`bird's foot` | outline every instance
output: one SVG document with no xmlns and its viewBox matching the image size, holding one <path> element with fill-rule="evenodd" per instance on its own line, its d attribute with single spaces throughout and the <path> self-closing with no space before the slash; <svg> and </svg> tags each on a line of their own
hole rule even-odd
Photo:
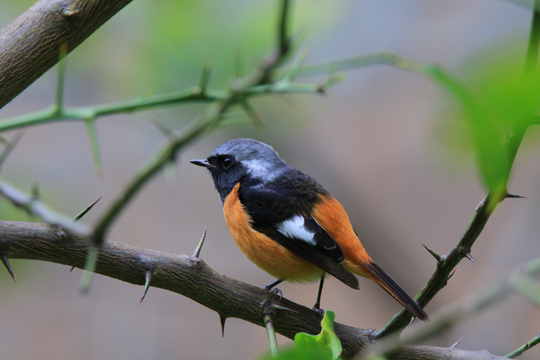
<svg viewBox="0 0 540 360">
<path fill-rule="evenodd" d="M 323 309 L 320 309 L 320 304 L 318 301 L 313 307 L 312 309 L 319 314 L 319 315 L 324 316 L 325 312 Z"/>
<path fill-rule="evenodd" d="M 264 290 L 267 290 L 279 296 L 280 302 L 282 298 L 283 297 L 282 292 L 280 289 L 273 287 L 279 284 L 284 281 L 281 279 L 277 279 L 277 280 L 263 287 Z"/>
<path fill-rule="evenodd" d="M 279 295 L 279 300 L 281 301 L 283 296 L 282 291 L 278 288 L 266 289 L 266 287 L 265 286 L 265 290 L 267 290 L 272 293 L 278 295 Z"/>
</svg>

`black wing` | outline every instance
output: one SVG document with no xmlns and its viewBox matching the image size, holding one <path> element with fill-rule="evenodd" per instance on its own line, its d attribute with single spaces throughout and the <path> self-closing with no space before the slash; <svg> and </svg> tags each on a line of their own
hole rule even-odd
<svg viewBox="0 0 540 360">
<path fill-rule="evenodd" d="M 360 288 L 355 276 L 343 267 L 342 263 L 344 258 L 342 250 L 336 242 L 317 222 L 310 214 L 314 206 L 321 200 L 321 196 L 328 196 L 328 192 L 311 178 L 298 170 L 294 169 L 270 182 L 263 184 L 242 184 L 239 193 L 240 200 L 251 217 L 252 227 L 256 230 L 268 236 L 290 251 L 332 275 L 353 288 Z"/>
</svg>

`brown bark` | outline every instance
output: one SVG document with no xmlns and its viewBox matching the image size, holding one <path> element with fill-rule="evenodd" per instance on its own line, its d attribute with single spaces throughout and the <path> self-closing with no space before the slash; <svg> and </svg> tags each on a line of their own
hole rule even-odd
<svg viewBox="0 0 540 360">
<path fill-rule="evenodd" d="M 9 102 L 58 62 L 61 46 L 65 44 L 69 53 L 73 50 L 121 9 L 132 0 L 38 0 L 33 6 L 4 28 L 0 33 L 0 109 Z"/>
<path fill-rule="evenodd" d="M 454 348 L 447 348 L 428 346 L 405 346 L 399 354 L 392 358 L 392 360 L 408 360 L 412 359 L 421 360 L 465 360 L 463 359 L 472 360 L 490 360 L 505 359 L 491 354 L 485 350 L 477 351 L 467 351 Z"/>
<path fill-rule="evenodd" d="M 230 278 L 211 269 L 201 260 L 190 256 L 165 253 L 131 246 L 117 242 L 105 241 L 99 251 L 96 273 L 138 285 L 144 285 L 147 270 L 152 271 L 151 286 L 169 290 L 183 295 L 217 312 L 223 317 L 232 317 L 239 318 L 260 326 L 264 326 L 263 317 L 267 311 L 272 311 L 275 331 L 291 339 L 298 331 L 314 334 L 320 332 L 320 316 L 312 310 L 283 298 L 280 302 L 278 296 L 262 289 Z M 55 229 L 45 224 L 21 222 L 0 221 L 0 256 L 11 258 L 41 260 L 83 268 L 90 243 L 83 238 L 69 237 L 60 229 Z M 503 359 L 484 352 L 472 352 L 455 349 L 421 346 L 406 346 L 397 352 L 395 359 L 482 359 L 486 360 Z M 336 323 L 335 330 L 342 342 L 344 359 L 352 358 L 373 341 L 371 330 L 360 329 Z M 293 311 L 274 308 L 272 304 L 277 304 Z"/>
</svg>

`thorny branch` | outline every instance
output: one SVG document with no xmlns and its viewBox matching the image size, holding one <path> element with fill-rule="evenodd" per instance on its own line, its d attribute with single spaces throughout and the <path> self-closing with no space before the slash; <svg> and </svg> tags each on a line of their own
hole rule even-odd
<svg viewBox="0 0 540 360">
<path fill-rule="evenodd" d="M 250 96 L 283 92 L 323 92 L 326 86 L 315 87 L 308 84 L 292 84 L 292 78 L 299 74 L 319 71 L 324 65 L 300 68 L 302 58 L 279 80 L 271 80 L 279 74 L 276 70 L 290 56 L 290 40 L 287 35 L 287 20 L 290 16 L 289 0 L 283 0 L 278 27 L 278 44 L 275 52 L 264 61 L 258 69 L 246 77 L 237 81 L 228 90 L 212 91 L 206 89 L 209 71 L 206 65 L 199 86 L 177 93 L 161 95 L 119 103 L 76 109 L 63 108 L 60 97 L 54 106 L 41 112 L 6 120 L 0 123 L 0 131 L 43 122 L 75 119 L 91 121 L 100 116 L 186 102 L 202 101 L 210 103 L 207 111 L 181 134 L 173 134 L 167 139 L 105 212 L 92 230 L 67 221 L 53 212 L 40 202 L 38 196 L 26 197 L 9 185 L 1 183 L 0 193 L 30 213 L 38 215 L 54 227 L 36 224 L 0 222 L 0 254 L 7 267 L 7 257 L 39 259 L 82 267 L 90 244 L 83 239 L 91 238 L 100 245 L 96 272 L 137 284 L 145 284 L 145 295 L 149 285 L 166 288 L 171 279 L 181 279 L 186 268 L 196 268 L 199 276 L 216 275 L 230 287 L 221 290 L 226 292 L 242 284 L 214 272 L 198 259 L 173 254 L 162 263 L 153 258 L 156 252 L 105 241 L 107 231 L 123 209 L 129 204 L 131 198 L 166 164 L 172 161 L 183 147 L 215 127 L 232 106 L 239 104 L 257 121 L 256 115 L 247 100 Z M 470 249 L 496 206 L 505 196 L 490 193 L 479 205 L 472 221 L 459 243 L 445 256 L 437 256 L 437 269 L 416 298 L 423 307 L 442 289 L 463 257 L 471 258 Z M 339 65 L 347 68 L 379 63 L 387 63 L 400 68 L 424 74 L 452 93 L 466 107 L 470 105 L 467 91 L 443 69 L 435 65 L 423 64 L 392 54 L 383 53 L 371 56 L 348 60 Z M 351 356 L 373 339 L 400 332 L 409 322 L 411 315 L 402 310 L 382 329 L 374 333 L 337 324 L 336 330 L 344 342 L 344 357 Z M 67 41 L 69 52 L 95 28 L 85 26 L 85 8 L 74 0 L 70 6 L 57 7 L 51 12 L 41 12 L 47 16 L 58 16 L 54 11 L 60 11 L 64 21 L 78 26 L 67 27 L 74 40 Z M 318 318 L 304 308 L 285 300 L 287 309 L 302 310 L 300 323 L 291 320 L 291 314 L 279 306 L 283 314 L 276 317 L 275 330 L 289 337 L 298 331 L 318 332 Z M 179 292 L 217 311 L 224 322 L 227 317 L 243 317 L 234 310 L 237 303 L 218 308 L 216 302 L 224 306 L 221 296 L 217 302 L 214 294 L 198 290 L 197 294 L 185 283 Z M 58 50 L 67 43 L 59 40 L 65 34 L 59 33 L 59 38 L 42 50 L 49 53 L 43 62 L 36 62 L 35 71 L 23 70 L 37 76 L 58 60 Z M 29 17 L 36 16 L 36 11 L 53 2 L 42 0 L 0 33 L 0 45 L 15 46 L 12 40 L 14 26 Z M 534 71 L 537 59 L 540 23 L 537 8 L 535 7 L 529 49 L 527 69 Z M 269 294 L 251 286 L 255 298 L 248 299 L 253 306 L 254 316 L 247 320 L 262 326 L 263 320 L 256 299 L 267 299 Z M 507 144 L 512 162 L 526 129 L 516 129 Z M 28 77 L 11 90 L 3 92 L 0 107 L 36 79 Z M 129 1 L 110 2 L 111 16 Z M 114 257 L 110 251 L 110 247 L 124 251 L 126 256 Z M 7 59 L 8 51 L 0 51 L 0 64 Z M 100 1 L 89 1 L 88 6 L 103 6 Z M 31 228 L 39 232 L 32 236 L 24 232 Z M 37 252 L 36 240 L 43 246 L 41 254 Z M 188 262 L 179 267 L 173 264 L 181 260 Z M 129 266 L 133 273 L 124 271 L 123 266 Z M 329 79 L 328 86 L 334 83 L 336 79 Z M 60 87 L 57 93 L 61 97 L 62 92 Z M 51 50 L 56 58 L 51 60 Z M 51 19 L 44 17 L 40 21 Z M 45 237 L 40 239 L 38 233 Z"/>
<path fill-rule="evenodd" d="M 268 312 L 268 302 L 273 307 L 272 320 L 276 332 L 293 339 L 296 333 L 301 332 L 316 334 L 320 332 L 321 314 L 284 298 L 280 301 L 279 296 L 254 286 L 232 279 L 213 270 L 205 264 L 203 260 L 192 256 L 171 254 L 131 246 L 117 242 L 106 240 L 99 249 L 96 273 L 138 285 L 145 285 L 144 294 L 149 286 L 169 290 L 183 295 L 217 312 L 223 320 L 230 317 L 239 318 L 260 326 L 265 326 L 264 317 Z M 12 259 L 27 259 L 47 261 L 82 268 L 90 245 L 85 239 L 77 236 L 69 236 L 46 224 L 0 221 L 0 253 Z M 335 330 L 343 345 L 343 359 L 350 359 L 373 342 L 372 330 L 360 329 L 336 323 Z M 397 351 L 400 359 L 418 359 L 420 354 L 431 354 L 428 359 L 439 359 L 449 349 L 424 346 L 407 346 Z M 479 359 L 484 360 L 503 359 L 486 353 L 457 350 L 458 359 Z"/>
</svg>

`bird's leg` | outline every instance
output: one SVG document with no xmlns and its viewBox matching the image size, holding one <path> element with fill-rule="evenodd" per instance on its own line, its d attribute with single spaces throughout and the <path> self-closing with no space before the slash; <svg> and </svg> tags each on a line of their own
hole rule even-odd
<svg viewBox="0 0 540 360">
<path fill-rule="evenodd" d="M 320 303 L 322 292 L 324 282 L 325 274 L 324 272 L 322 276 L 321 276 L 318 293 L 317 299 L 315 304 L 312 309 L 322 314 L 325 311 L 320 309 Z"/>
<path fill-rule="evenodd" d="M 276 294 L 280 296 L 280 301 L 282 298 L 282 292 L 281 290 L 277 288 L 273 289 L 274 287 L 284 281 L 283 279 L 277 279 L 277 280 L 263 287 L 264 290 L 267 290 Z"/>
</svg>

